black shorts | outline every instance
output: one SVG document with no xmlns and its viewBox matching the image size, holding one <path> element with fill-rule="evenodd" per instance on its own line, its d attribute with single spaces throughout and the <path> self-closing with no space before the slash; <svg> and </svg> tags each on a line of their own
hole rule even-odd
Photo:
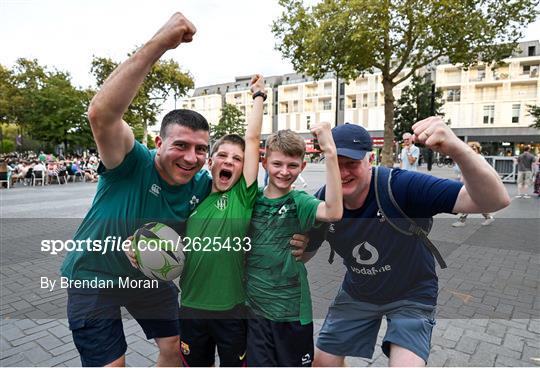
<svg viewBox="0 0 540 368">
<path fill-rule="evenodd" d="M 246 348 L 246 331 L 245 308 L 239 305 L 228 311 L 207 311 L 184 307 L 180 309 L 180 351 L 184 366 L 212 366 L 215 362 L 215 352 L 217 347 L 219 358 L 220 366 L 245 366 Z"/>
<path fill-rule="evenodd" d="M 250 312 L 250 317 L 247 321 L 248 326 L 247 331 L 247 365 L 250 367 L 265 366 L 284 366 L 309 367 L 312 365 L 314 353 L 313 334 L 313 322 L 302 326 L 299 321 L 289 322 L 276 322 L 255 315 Z"/>
<path fill-rule="evenodd" d="M 121 306 L 125 307 L 141 326 L 147 339 L 159 337 L 168 337 L 178 335 L 178 290 L 173 283 L 160 282 L 158 288 L 152 289 L 68 289 L 68 298 L 67 311 L 70 331 L 72 331 L 73 339 L 81 358 L 82 366 L 103 366 L 112 362 L 124 355 L 127 349 L 121 315 Z"/>
</svg>

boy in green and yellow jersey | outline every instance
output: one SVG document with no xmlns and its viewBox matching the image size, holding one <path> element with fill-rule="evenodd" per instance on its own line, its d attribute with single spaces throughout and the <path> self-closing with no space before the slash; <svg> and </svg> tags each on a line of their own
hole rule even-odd
<svg viewBox="0 0 540 368">
<path fill-rule="evenodd" d="M 342 191 L 336 149 L 328 122 L 314 125 L 311 130 L 318 140 L 326 159 L 326 174 L 327 196 L 324 202 L 302 191 L 293 190 L 292 185 L 306 165 L 304 161 L 305 143 L 301 136 L 289 130 L 279 131 L 268 138 L 266 146 L 266 156 L 262 162 L 269 175 L 269 185 L 258 193 L 248 235 L 251 239 L 252 248 L 247 256 L 246 279 L 246 294 L 251 317 L 248 321 L 247 348 L 247 366 L 311 366 L 313 355 L 313 330 L 311 300 L 305 266 L 291 255 L 288 240 L 294 232 L 305 232 L 315 226 L 317 221 L 330 222 L 342 219 Z"/>
<path fill-rule="evenodd" d="M 263 76 L 256 75 L 251 78 L 251 90 L 254 98 L 252 110 L 249 117 L 245 139 L 235 134 L 226 135 L 215 143 L 208 161 L 208 166 L 213 178 L 211 193 L 188 218 L 184 248 L 186 262 L 180 281 L 181 292 L 180 331 L 180 348 L 185 366 L 213 366 L 217 346 L 221 366 L 242 366 L 245 358 L 245 345 L 246 331 L 244 315 L 245 294 L 243 286 L 244 270 L 244 252 L 250 250 L 251 244 L 246 236 L 257 192 L 257 180 L 259 161 L 259 146 L 263 112 L 263 103 L 266 98 Z"/>
</svg>

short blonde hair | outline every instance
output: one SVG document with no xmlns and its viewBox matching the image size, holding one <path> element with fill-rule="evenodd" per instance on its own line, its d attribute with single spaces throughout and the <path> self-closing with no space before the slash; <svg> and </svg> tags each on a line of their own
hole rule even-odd
<svg viewBox="0 0 540 368">
<path fill-rule="evenodd" d="M 268 157 L 270 153 L 275 151 L 280 152 L 288 156 L 304 158 L 306 148 L 304 139 L 297 133 L 290 130 L 289 128 L 285 130 L 280 130 L 270 135 L 266 142 L 266 150 L 265 157 Z"/>
<path fill-rule="evenodd" d="M 481 148 L 482 148 L 480 143 L 476 141 L 471 141 L 467 143 L 472 149 L 477 151 L 479 153 L 481 152 Z"/>
</svg>

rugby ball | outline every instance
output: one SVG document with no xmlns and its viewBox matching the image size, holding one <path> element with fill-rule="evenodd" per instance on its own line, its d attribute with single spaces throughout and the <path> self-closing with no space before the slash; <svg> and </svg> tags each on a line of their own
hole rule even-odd
<svg viewBox="0 0 540 368">
<path fill-rule="evenodd" d="M 185 258 L 180 235 L 170 227 L 161 223 L 153 222 L 144 225 L 135 232 L 132 243 L 133 250 L 141 272 L 151 279 L 167 281 L 173 280 L 181 275 L 184 266 Z"/>
</svg>

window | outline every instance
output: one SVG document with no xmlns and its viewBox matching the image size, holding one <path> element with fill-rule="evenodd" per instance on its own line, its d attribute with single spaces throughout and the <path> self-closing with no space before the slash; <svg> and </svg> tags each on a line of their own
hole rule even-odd
<svg viewBox="0 0 540 368">
<path fill-rule="evenodd" d="M 536 50 L 535 46 L 529 46 L 528 49 L 528 56 L 535 56 L 536 54 Z"/>
<path fill-rule="evenodd" d="M 294 100 L 296 101 L 293 101 L 292 113 L 293 112 L 298 112 L 298 101 Z"/>
<path fill-rule="evenodd" d="M 366 93 L 363 94 L 363 98 L 362 101 L 363 99 L 362 107 L 367 107 L 368 105 L 368 94 Z"/>
<path fill-rule="evenodd" d="M 494 124 L 494 105 L 486 105 L 485 107 L 484 105 L 483 123 L 486 124 Z"/>
<path fill-rule="evenodd" d="M 447 98 L 446 98 L 448 102 L 459 102 L 460 100 L 460 88 L 455 88 L 457 89 L 449 89 L 447 92 Z"/>
<path fill-rule="evenodd" d="M 340 86 L 340 95 L 343 95 L 345 91 L 345 83 L 341 83 Z"/>
<path fill-rule="evenodd" d="M 377 106 L 377 93 L 372 93 L 374 94 L 369 94 L 369 107 L 373 107 Z"/>
<path fill-rule="evenodd" d="M 340 98 L 339 103 L 339 110 L 344 110 L 344 98 Z"/>
<path fill-rule="evenodd" d="M 357 97 L 353 97 L 351 100 L 351 106 L 352 108 L 356 108 L 357 107 L 356 98 Z"/>
<path fill-rule="evenodd" d="M 480 80 L 480 81 L 484 79 L 486 74 L 486 73 L 485 69 L 479 69 L 478 72 L 478 80 Z"/>
<path fill-rule="evenodd" d="M 520 109 L 520 104 L 513 104 L 512 107 L 512 123 L 519 123 Z"/>
<path fill-rule="evenodd" d="M 324 100 L 323 103 L 323 110 L 330 110 L 332 109 L 331 102 L 330 100 Z"/>
<path fill-rule="evenodd" d="M 307 128 L 310 129 L 311 120 L 311 116 L 309 114 L 307 117 L 306 115 L 306 120 Z"/>
<path fill-rule="evenodd" d="M 530 72 L 531 66 L 529 65 L 524 65 L 523 68 L 523 74 L 529 74 Z"/>
<path fill-rule="evenodd" d="M 327 95 L 331 95 L 332 93 L 332 83 L 324 83 L 324 94 Z"/>
</svg>

